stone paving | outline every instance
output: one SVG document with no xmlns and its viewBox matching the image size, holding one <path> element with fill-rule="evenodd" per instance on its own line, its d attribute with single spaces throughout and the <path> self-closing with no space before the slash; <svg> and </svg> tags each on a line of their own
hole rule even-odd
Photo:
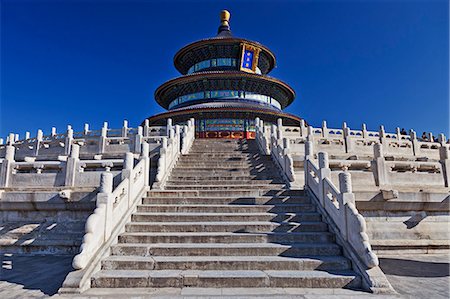
<svg viewBox="0 0 450 299">
<path fill-rule="evenodd" d="M 386 256 L 380 257 L 380 264 L 388 279 L 399 294 L 395 295 L 376 295 L 344 289 L 276 289 L 259 288 L 209 289 L 188 288 L 180 289 L 172 288 L 160 289 L 91 289 L 81 295 L 58 295 L 56 292 L 71 269 L 71 256 L 27 256 L 9 255 L 3 254 L 1 258 L 2 266 L 0 270 L 0 299 L 16 298 L 73 298 L 213 298 L 319 298 L 414 298 L 433 299 L 450 298 L 450 277 L 449 270 L 450 262 L 449 255 L 434 255 Z"/>
<path fill-rule="evenodd" d="M 441 254 L 437 255 L 427 254 L 429 255 L 413 255 L 391 256 L 379 256 L 380 266 L 391 284 L 397 292 L 411 298 L 421 298 L 446 299 L 450 298 L 450 255 Z"/>
</svg>

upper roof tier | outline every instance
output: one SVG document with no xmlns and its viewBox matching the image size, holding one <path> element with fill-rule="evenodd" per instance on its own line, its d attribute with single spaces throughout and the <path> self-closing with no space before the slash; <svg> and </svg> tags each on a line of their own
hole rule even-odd
<svg viewBox="0 0 450 299">
<path fill-rule="evenodd" d="M 238 61 L 241 59 L 242 44 L 245 44 L 259 49 L 259 57 L 257 65 L 258 73 L 264 74 L 268 74 L 275 66 L 276 61 L 275 56 L 267 47 L 257 42 L 233 36 L 229 25 L 230 13 L 225 10 L 221 12 L 221 25 L 219 26 L 218 33 L 215 37 L 204 39 L 189 44 L 178 51 L 174 57 L 174 64 L 177 70 L 183 75 L 194 72 L 199 64 L 202 65 L 202 70 L 208 70 L 223 69 L 220 63 L 216 63 L 216 59 L 234 59 Z"/>
</svg>

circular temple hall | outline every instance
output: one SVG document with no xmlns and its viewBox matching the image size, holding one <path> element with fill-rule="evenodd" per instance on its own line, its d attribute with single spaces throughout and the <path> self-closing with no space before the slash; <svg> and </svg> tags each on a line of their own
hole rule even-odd
<svg viewBox="0 0 450 299">
<path fill-rule="evenodd" d="M 283 125 L 299 125 L 300 118 L 282 111 L 292 103 L 295 97 L 295 91 L 287 84 L 268 75 L 275 66 L 276 62 L 275 56 L 268 48 L 257 42 L 233 36 L 229 25 L 230 13 L 225 10 L 220 13 L 221 22 L 216 36 L 191 43 L 181 49 L 175 54 L 174 61 L 175 68 L 183 75 L 168 81 L 161 85 L 155 92 L 155 98 L 158 104 L 169 111 L 148 118 L 150 125 L 164 125 L 170 117 L 175 124 L 185 124 L 189 118 L 195 118 L 196 138 L 231 138 L 238 139 L 242 138 L 255 139 L 255 118 L 258 117 L 266 123 L 276 123 L 279 118 L 283 119 Z"/>
</svg>

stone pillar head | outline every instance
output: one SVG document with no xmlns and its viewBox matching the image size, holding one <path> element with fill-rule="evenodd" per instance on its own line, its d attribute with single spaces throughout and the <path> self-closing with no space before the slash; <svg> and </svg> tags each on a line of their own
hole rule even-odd
<svg viewBox="0 0 450 299">
<path fill-rule="evenodd" d="M 10 133 L 7 139 L 8 146 L 9 145 L 13 145 L 15 142 L 15 135 L 14 133 Z"/>
<path fill-rule="evenodd" d="M 37 132 L 37 139 L 38 141 L 42 141 L 43 139 L 43 132 L 40 128 Z"/>
<path fill-rule="evenodd" d="M 351 174 L 348 172 L 346 171 L 339 174 L 339 186 L 340 192 L 341 194 L 348 193 L 352 193 L 352 189 Z"/>
<path fill-rule="evenodd" d="M 163 137 L 162 140 L 162 148 L 166 149 L 168 145 L 168 142 L 166 137 Z"/>
<path fill-rule="evenodd" d="M 126 120 L 123 121 L 123 126 L 124 128 L 128 128 L 128 121 Z"/>
<path fill-rule="evenodd" d="M 142 148 L 141 152 L 141 156 L 145 158 L 149 157 L 149 144 L 147 142 L 143 142 L 141 146 Z"/>
<path fill-rule="evenodd" d="M 72 144 L 71 151 L 71 158 L 79 159 L 80 147 L 78 144 L 74 144 L 73 146 Z"/>
<path fill-rule="evenodd" d="M 255 119 L 255 126 L 258 128 L 260 124 L 260 119 L 261 118 L 257 117 Z"/>
<path fill-rule="evenodd" d="M 141 135 L 142 137 L 143 133 L 143 127 L 142 126 L 138 126 L 137 135 Z"/>
<path fill-rule="evenodd" d="M 56 127 L 52 127 L 51 130 L 51 135 L 53 136 L 57 135 Z"/>
<path fill-rule="evenodd" d="M 411 129 L 410 132 L 410 136 L 411 140 L 416 140 L 417 139 L 417 135 L 415 131 Z"/>
<path fill-rule="evenodd" d="M 167 126 L 172 126 L 172 120 L 173 119 L 169 118 L 167 120 Z"/>
<path fill-rule="evenodd" d="M 129 152 L 127 152 L 126 154 L 125 152 L 124 167 L 122 168 L 129 170 L 133 169 L 134 165 L 134 157 L 133 153 Z"/>
<path fill-rule="evenodd" d="M 99 193 L 112 193 L 113 189 L 113 174 L 110 172 L 104 172 L 101 174 L 100 183 Z"/>
<path fill-rule="evenodd" d="M 83 129 L 85 135 L 86 134 L 89 132 L 89 124 L 85 123 L 84 126 L 84 131 Z"/>
<path fill-rule="evenodd" d="M 319 164 L 319 168 L 329 168 L 328 152 L 319 152 L 318 154 Z"/>
<path fill-rule="evenodd" d="M 374 153 L 374 158 L 382 158 L 384 157 L 383 148 L 381 144 L 380 143 L 376 143 L 373 145 Z"/>
<path fill-rule="evenodd" d="M 379 136 L 380 138 L 384 138 L 385 136 L 385 130 L 383 125 L 381 125 L 379 131 Z"/>
<path fill-rule="evenodd" d="M 289 139 L 287 138 L 283 138 L 283 148 L 287 149 L 291 148 L 290 147 Z"/>
<path fill-rule="evenodd" d="M 6 148 L 5 156 L 5 160 L 12 161 L 14 161 L 15 155 L 15 147 L 12 145 L 7 145 Z"/>
<path fill-rule="evenodd" d="M 175 131 L 172 127 L 169 131 L 169 138 L 173 139 L 175 136 Z"/>
</svg>

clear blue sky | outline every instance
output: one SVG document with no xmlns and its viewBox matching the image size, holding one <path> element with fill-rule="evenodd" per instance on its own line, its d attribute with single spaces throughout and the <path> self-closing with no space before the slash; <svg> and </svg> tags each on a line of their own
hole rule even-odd
<svg viewBox="0 0 450 299">
<path fill-rule="evenodd" d="M 6 136 L 10 131 L 22 134 L 28 129 L 33 135 L 40 127 L 47 135 L 53 125 L 61 131 L 70 123 L 76 131 L 81 130 L 85 122 L 98 129 L 107 120 L 112 127 L 119 127 L 125 118 L 135 127 L 145 118 L 163 110 L 154 102 L 153 91 L 165 81 L 179 75 L 173 66 L 173 56 L 179 48 L 193 41 L 215 35 L 219 24 L 219 11 L 225 8 L 231 10 L 231 27 L 234 35 L 258 41 L 271 48 L 277 58 L 277 68 L 270 74 L 288 83 L 297 91 L 296 101 L 286 110 L 304 118 L 316 127 L 325 119 L 330 127 L 340 127 L 345 120 L 351 128 L 359 128 L 364 121 L 369 129 L 376 130 L 383 123 L 388 131 L 394 131 L 397 126 L 415 130 L 449 134 L 449 13 L 448 0 L 400 1 L 174 1 L 41 1 L 1 0 L 1 85 L 0 136 Z"/>
</svg>

